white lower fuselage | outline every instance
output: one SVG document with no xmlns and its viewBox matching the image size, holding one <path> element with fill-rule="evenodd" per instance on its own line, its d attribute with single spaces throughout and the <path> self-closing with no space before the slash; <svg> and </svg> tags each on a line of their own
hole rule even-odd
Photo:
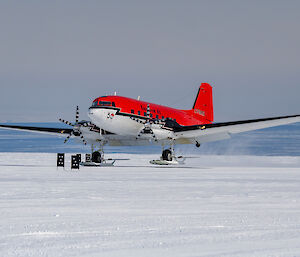
<svg viewBox="0 0 300 257">
<path fill-rule="evenodd" d="M 117 111 L 117 110 L 113 109 L 99 108 L 91 108 L 89 111 L 88 115 L 93 123 L 102 129 L 120 135 L 126 135 L 133 136 L 137 135 L 142 128 L 143 128 L 143 124 L 140 124 L 130 118 L 130 116 L 118 115 L 116 115 Z"/>
<path fill-rule="evenodd" d="M 132 119 L 130 114 L 123 114 L 119 113 L 117 109 L 103 108 L 90 108 L 88 115 L 93 123 L 102 129 L 118 135 L 125 136 L 132 136 L 136 137 L 144 127 L 144 124 L 138 122 Z M 163 139 L 170 137 L 172 132 L 164 129 L 161 129 L 160 125 L 153 124 L 152 129 L 157 137 L 158 140 Z"/>
</svg>

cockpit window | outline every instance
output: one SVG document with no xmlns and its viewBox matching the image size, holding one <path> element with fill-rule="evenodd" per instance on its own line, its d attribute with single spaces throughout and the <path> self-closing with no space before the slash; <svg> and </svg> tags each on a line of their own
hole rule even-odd
<svg viewBox="0 0 300 257">
<path fill-rule="evenodd" d="M 105 101 L 99 101 L 98 105 L 101 106 L 111 106 L 111 102 Z"/>
<path fill-rule="evenodd" d="M 93 102 L 92 106 L 94 107 L 97 106 L 112 106 L 112 103 L 108 101 L 97 101 Z"/>
</svg>

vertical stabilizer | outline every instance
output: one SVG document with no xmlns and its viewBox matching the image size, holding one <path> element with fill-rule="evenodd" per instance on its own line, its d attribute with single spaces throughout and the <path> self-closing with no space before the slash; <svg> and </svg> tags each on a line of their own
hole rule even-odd
<svg viewBox="0 0 300 257">
<path fill-rule="evenodd" d="M 202 83 L 200 87 L 192 109 L 195 114 L 201 116 L 210 122 L 213 122 L 214 118 L 213 107 L 213 102 L 212 87 L 207 83 Z"/>
</svg>

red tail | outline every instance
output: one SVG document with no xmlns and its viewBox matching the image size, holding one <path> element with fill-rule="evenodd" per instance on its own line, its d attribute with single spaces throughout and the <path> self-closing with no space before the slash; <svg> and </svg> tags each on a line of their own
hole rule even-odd
<svg viewBox="0 0 300 257">
<path fill-rule="evenodd" d="M 212 87 L 207 83 L 202 83 L 200 87 L 192 109 L 195 114 L 198 115 L 202 116 L 207 120 L 210 122 L 213 122 L 214 118 L 213 108 L 213 104 Z"/>
</svg>

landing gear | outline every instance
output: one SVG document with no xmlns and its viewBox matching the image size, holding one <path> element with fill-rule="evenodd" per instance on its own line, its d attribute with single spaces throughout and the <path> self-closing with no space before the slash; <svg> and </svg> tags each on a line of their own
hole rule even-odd
<svg viewBox="0 0 300 257">
<path fill-rule="evenodd" d="M 158 165 L 173 165 L 184 164 L 185 158 L 184 158 L 181 156 L 177 157 L 175 156 L 174 147 L 174 142 L 172 139 L 171 144 L 171 145 L 169 149 L 164 149 L 164 145 L 162 145 L 163 150 L 162 153 L 162 154 L 159 160 L 154 160 L 150 161 L 151 164 Z"/>
<path fill-rule="evenodd" d="M 87 162 L 88 161 L 79 163 L 83 166 L 100 166 L 98 167 L 107 166 L 113 166 L 115 162 L 115 160 L 111 159 L 104 159 L 104 157 L 103 144 L 100 144 L 100 149 L 96 151 L 95 152 L 93 144 L 92 146 L 92 154 L 91 161 Z"/>
<path fill-rule="evenodd" d="M 161 156 L 163 160 L 168 161 L 172 161 L 172 153 L 170 149 L 165 149 L 167 150 L 163 150 L 162 155 L 163 156 Z"/>
<path fill-rule="evenodd" d="M 102 161 L 102 156 L 101 152 L 97 151 L 93 152 L 92 153 L 92 162 L 97 163 L 101 163 Z"/>
</svg>

